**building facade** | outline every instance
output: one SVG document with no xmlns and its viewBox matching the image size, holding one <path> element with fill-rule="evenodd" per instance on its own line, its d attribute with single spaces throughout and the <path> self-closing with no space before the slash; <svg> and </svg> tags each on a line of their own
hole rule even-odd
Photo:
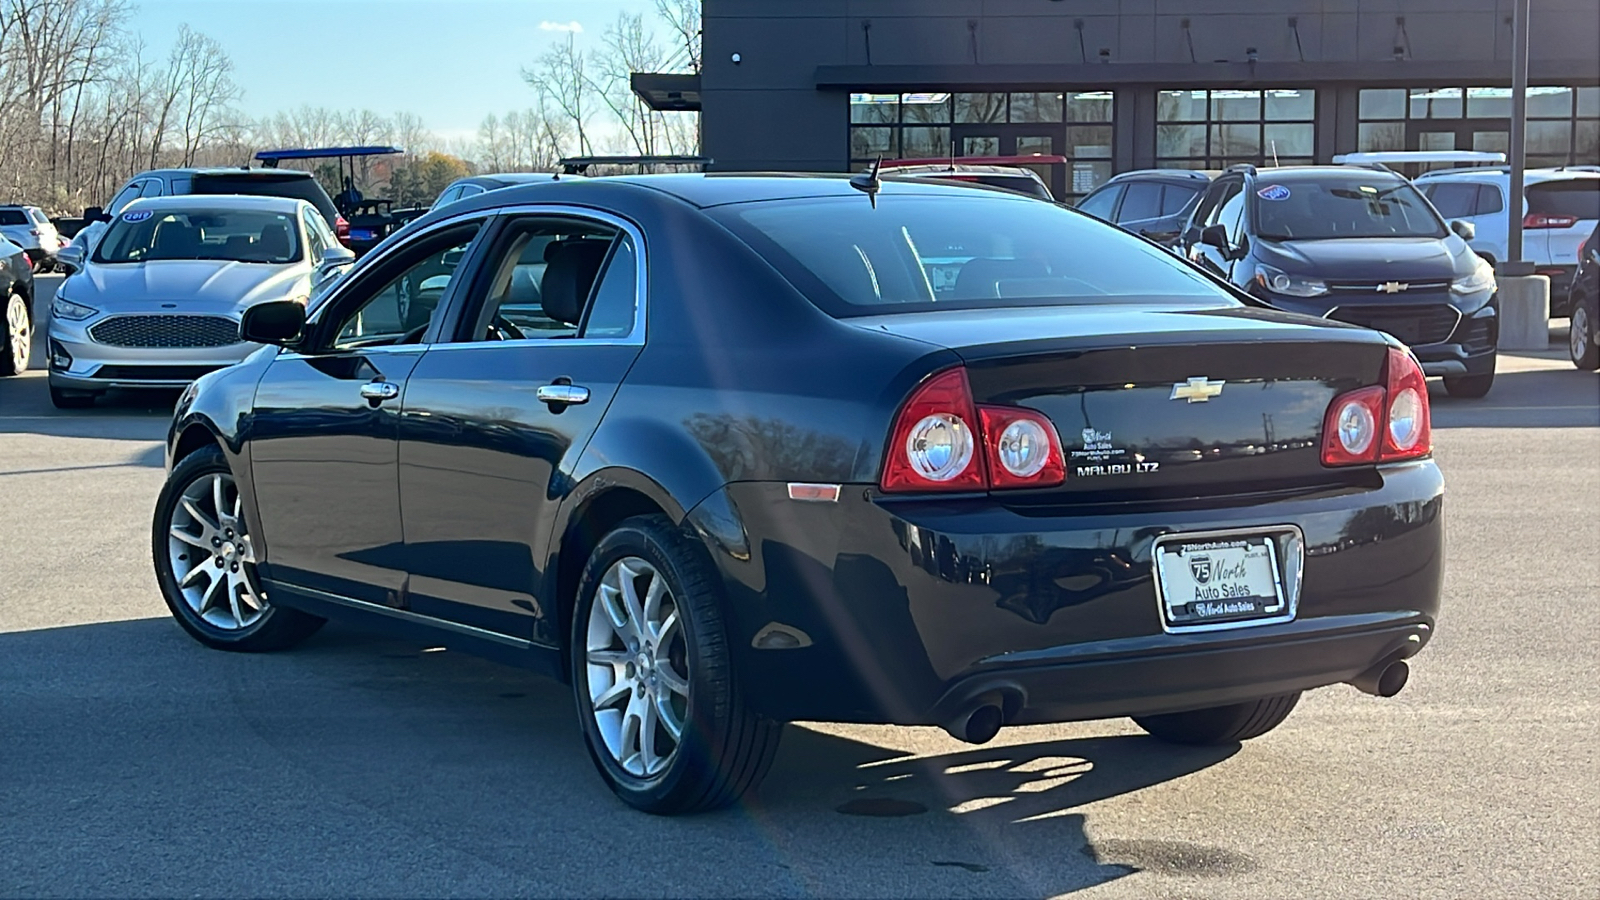
<svg viewBox="0 0 1600 900">
<path fill-rule="evenodd" d="M 1044 154 L 1067 161 L 1039 168 L 1059 197 L 1077 198 L 1119 171 L 1152 167 L 1220 168 L 1233 163 L 1328 162 L 1336 152 L 1391 149 L 1507 149 L 1510 110 L 1512 0 L 773 0 L 703 0 L 703 70 L 692 86 L 702 114 L 703 151 L 717 170 L 848 171 L 877 158 Z M 1530 165 L 1600 163 L 1600 1 L 1532 0 L 1528 150 Z"/>
</svg>

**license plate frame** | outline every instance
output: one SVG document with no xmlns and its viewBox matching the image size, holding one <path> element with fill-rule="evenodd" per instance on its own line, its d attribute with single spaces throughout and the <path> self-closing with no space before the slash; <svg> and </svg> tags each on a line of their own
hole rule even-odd
<svg viewBox="0 0 1600 900">
<path fill-rule="evenodd" d="M 1254 627 L 1292 621 L 1297 613 L 1303 567 L 1304 543 L 1299 527 L 1286 525 L 1222 530 L 1168 533 L 1155 541 L 1152 550 L 1152 574 L 1161 626 L 1167 634 Z M 1211 575 L 1220 574 L 1214 595 L 1196 590 L 1202 582 L 1201 573 L 1190 567 L 1193 562 L 1197 567 L 1206 562 L 1204 581 L 1209 585 Z M 1238 577 L 1226 578 L 1229 570 L 1243 566 Z"/>
</svg>

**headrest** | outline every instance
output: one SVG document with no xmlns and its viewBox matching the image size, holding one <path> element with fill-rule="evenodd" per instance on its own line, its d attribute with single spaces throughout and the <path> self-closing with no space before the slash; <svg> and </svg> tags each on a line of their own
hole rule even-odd
<svg viewBox="0 0 1600 900">
<path fill-rule="evenodd" d="M 263 227 L 260 237 L 260 252 L 266 259 L 281 259 L 286 257 L 291 253 L 292 245 L 288 227 L 280 223 L 272 223 Z"/>
<path fill-rule="evenodd" d="M 158 227 L 153 244 L 153 257 L 169 259 L 179 259 L 191 257 L 198 243 L 196 230 L 177 222 L 165 222 Z"/>
<path fill-rule="evenodd" d="M 609 240 L 579 238 L 552 242 L 545 248 L 544 255 L 546 266 L 541 283 L 542 308 L 547 317 L 575 327 L 581 319 L 584 306 L 610 246 Z"/>
</svg>

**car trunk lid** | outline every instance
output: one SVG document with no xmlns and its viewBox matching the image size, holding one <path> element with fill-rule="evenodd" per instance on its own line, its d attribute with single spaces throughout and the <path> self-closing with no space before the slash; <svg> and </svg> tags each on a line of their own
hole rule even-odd
<svg viewBox="0 0 1600 900">
<path fill-rule="evenodd" d="M 964 359 L 975 402 L 1019 406 L 1042 412 L 1055 425 L 1066 455 L 1067 481 L 1057 488 L 1005 492 L 1018 500 L 1140 496 L 1202 496 L 1330 483 L 1346 476 L 1321 465 L 1320 445 L 1324 415 L 1335 395 L 1382 382 L 1388 343 L 1376 332 L 1265 309 L 1121 304 L 1114 306 L 990 310 L 874 317 L 853 320 L 857 325 L 915 338 L 952 349 Z"/>
</svg>

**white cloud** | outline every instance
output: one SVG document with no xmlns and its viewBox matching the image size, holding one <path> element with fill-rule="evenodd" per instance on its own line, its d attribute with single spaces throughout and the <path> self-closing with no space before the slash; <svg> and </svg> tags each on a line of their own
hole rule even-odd
<svg viewBox="0 0 1600 900">
<path fill-rule="evenodd" d="M 546 20 L 541 22 L 538 27 L 542 31 L 553 32 L 576 33 L 583 33 L 583 28 L 581 23 L 575 20 L 569 22 L 563 23 Z"/>
</svg>

